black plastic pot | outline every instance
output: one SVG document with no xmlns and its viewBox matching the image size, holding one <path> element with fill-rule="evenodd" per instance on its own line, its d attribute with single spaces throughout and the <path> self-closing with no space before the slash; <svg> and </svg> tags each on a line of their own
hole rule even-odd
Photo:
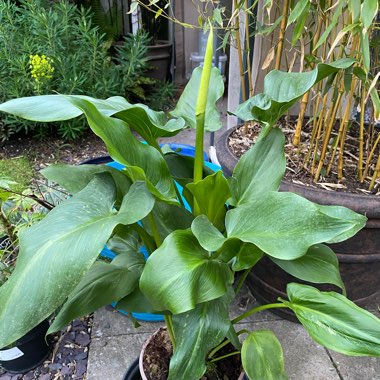
<svg viewBox="0 0 380 380">
<path fill-rule="evenodd" d="M 37 367 L 46 359 L 50 352 L 51 345 L 45 341 L 45 336 L 49 328 L 49 322 L 46 319 L 17 341 L 14 347 L 0 350 L 0 357 L 4 360 L 0 360 L 0 366 L 10 373 L 25 373 Z"/>
<path fill-rule="evenodd" d="M 126 372 L 123 378 L 123 380 L 142 380 L 142 378 L 140 374 L 139 365 L 139 358 L 137 358 L 131 365 Z"/>
</svg>

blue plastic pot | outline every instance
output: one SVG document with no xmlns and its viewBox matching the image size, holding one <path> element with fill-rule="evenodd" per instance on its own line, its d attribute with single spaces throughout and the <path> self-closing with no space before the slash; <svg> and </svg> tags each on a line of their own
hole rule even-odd
<svg viewBox="0 0 380 380">
<path fill-rule="evenodd" d="M 110 156 L 104 156 L 98 158 L 92 159 L 82 162 L 82 164 L 95 164 L 99 165 L 104 164 L 112 167 L 121 171 L 125 166 L 117 162 L 112 160 Z M 194 157 L 195 153 L 195 147 L 189 145 L 183 144 L 171 143 L 167 145 L 169 145 L 172 150 L 179 153 L 184 156 Z M 138 320 L 142 321 L 155 322 L 163 321 L 164 317 L 158 314 L 142 313 L 137 313 L 131 312 L 132 316 Z M 101 252 L 100 255 L 111 260 L 116 257 L 116 254 L 109 249 L 106 245 Z M 215 172 L 222 168 L 208 161 L 208 157 L 206 153 L 204 155 L 205 165 Z M 141 247 L 140 250 L 143 255 L 147 260 L 148 253 L 145 247 Z M 190 207 L 186 200 L 183 197 L 184 204 L 187 210 L 191 211 Z M 183 188 L 178 183 L 177 186 L 181 195 Z M 123 314 L 128 316 L 128 313 L 122 310 L 116 310 Z M 116 302 L 110 304 L 114 307 L 116 307 Z M 160 144 L 161 147 L 166 144 Z"/>
</svg>

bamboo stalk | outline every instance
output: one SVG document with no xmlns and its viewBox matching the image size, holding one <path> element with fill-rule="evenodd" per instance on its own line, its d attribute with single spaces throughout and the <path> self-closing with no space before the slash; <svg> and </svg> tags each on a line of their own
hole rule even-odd
<svg viewBox="0 0 380 380">
<path fill-rule="evenodd" d="M 315 183 L 319 179 L 324 163 L 329 141 L 335 120 L 335 119 L 342 95 L 344 91 L 344 88 L 340 88 L 337 99 L 334 106 L 332 110 L 332 113 L 328 120 L 329 120 L 329 123 L 326 131 L 325 131 L 323 144 L 322 146 L 322 150 L 319 163 L 314 178 Z"/>
<path fill-rule="evenodd" d="M 279 70 L 281 66 L 281 59 L 282 55 L 285 36 L 286 27 L 288 19 L 289 12 L 290 0 L 284 0 L 282 13 L 283 17 L 281 21 L 280 29 L 279 33 L 275 65 L 275 69 Z"/>
<path fill-rule="evenodd" d="M 365 86 L 363 82 L 362 86 L 361 99 L 361 111 L 360 116 L 359 137 L 359 152 L 358 173 L 358 177 L 361 183 L 363 183 L 364 179 L 363 172 L 363 166 L 364 144 L 364 128 L 365 106 Z"/>
<path fill-rule="evenodd" d="M 370 163 L 378 145 L 379 145 L 380 141 L 380 134 L 379 134 L 369 154 L 366 162 L 365 169 L 363 175 L 364 179 L 365 178 L 367 177 L 370 164 Z"/>
<path fill-rule="evenodd" d="M 328 175 L 331 169 L 337 150 L 338 145 L 341 145 L 340 149 L 340 153 L 343 153 L 344 144 L 348 123 L 348 121 L 352 104 L 352 100 L 355 87 L 356 84 L 355 77 L 352 81 L 349 95 L 348 99 L 348 103 L 346 106 L 345 112 L 341 121 L 340 126 L 338 132 L 337 141 L 331 156 L 329 164 L 326 171 L 326 175 Z M 342 178 L 342 175 L 339 177 L 339 174 L 338 177 L 339 178 Z M 341 175 L 342 173 L 342 169 L 341 171 Z M 342 160 L 341 163 L 342 165 Z"/>
<path fill-rule="evenodd" d="M 249 25 L 249 12 L 247 11 L 248 7 L 248 0 L 245 0 L 245 9 L 246 7 L 245 16 L 245 49 L 246 53 L 247 71 L 248 77 L 249 93 L 249 97 L 253 97 L 253 87 L 251 69 L 250 50 L 250 46 Z"/>
<path fill-rule="evenodd" d="M 377 178 L 380 178 L 380 156 L 379 156 L 377 161 L 376 168 L 375 168 L 373 176 L 369 187 L 369 190 L 371 190 L 373 189 Z"/>
</svg>

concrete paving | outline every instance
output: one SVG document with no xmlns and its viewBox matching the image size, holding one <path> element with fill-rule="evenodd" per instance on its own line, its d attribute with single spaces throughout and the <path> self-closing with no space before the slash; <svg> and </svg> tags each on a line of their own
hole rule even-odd
<svg viewBox="0 0 380 380">
<path fill-rule="evenodd" d="M 247 323 L 239 323 L 237 328 L 250 330 L 269 329 L 273 331 L 281 342 L 284 353 L 285 367 L 290 380 L 380 380 L 380 358 L 358 357 L 350 357 L 333 352 L 314 342 L 300 324 L 287 321 L 267 311 L 263 311 L 249 318 Z M 126 370 L 139 355 L 142 346 L 152 333 L 160 327 L 163 323 L 155 323 L 141 322 L 141 327 L 135 329 L 128 318 L 109 307 L 97 311 L 94 316 L 94 323 L 92 331 L 92 341 L 90 347 L 87 374 L 86 380 L 121 380 Z M 258 305 L 248 289 L 243 287 L 241 296 L 234 302 L 231 312 L 232 318 L 253 307 Z M 376 306 L 380 304 L 380 295 L 368 309 L 380 316 Z"/>
<path fill-rule="evenodd" d="M 335 353 L 315 343 L 309 336 L 301 325 L 284 320 L 265 310 L 250 317 L 238 326 L 247 330 L 268 329 L 273 331 L 281 342 L 284 351 L 285 367 L 290 380 L 380 380 L 380 358 L 350 357 Z M 90 347 L 86 380 L 121 380 L 128 367 L 138 357 L 143 344 L 153 332 L 163 324 L 142 322 L 141 328 L 135 329 L 128 318 L 108 307 L 98 310 L 94 315 L 94 325 L 92 331 L 92 339 Z M 258 304 L 247 288 L 244 287 L 239 298 L 234 302 L 231 312 L 232 319 Z M 195 130 L 185 130 L 175 137 L 164 140 L 168 142 L 174 142 L 195 145 Z M 371 304 L 369 310 L 380 316 L 378 309 L 380 302 L 380 294 Z M 208 152 L 209 142 L 209 135 L 205 136 L 205 151 Z M 221 109 L 226 109 L 226 97 L 221 103 Z M 226 112 L 222 112 L 222 118 L 224 125 L 226 122 Z"/>
</svg>

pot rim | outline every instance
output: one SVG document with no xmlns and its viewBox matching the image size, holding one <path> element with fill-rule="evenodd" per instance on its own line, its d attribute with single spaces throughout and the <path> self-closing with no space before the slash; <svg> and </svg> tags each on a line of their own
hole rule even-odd
<svg viewBox="0 0 380 380">
<path fill-rule="evenodd" d="M 339 205 L 347 207 L 368 217 L 376 219 L 380 219 L 380 196 L 374 195 L 364 195 L 355 193 L 331 191 L 306 185 L 302 185 L 286 180 L 282 180 L 280 188 L 283 191 L 289 191 L 301 194 L 310 200 L 326 205 Z M 215 144 L 217 157 L 225 173 L 230 176 L 234 168 L 238 161 L 238 159 L 229 148 L 228 141 L 230 135 L 241 125 L 238 125 L 226 130 L 219 138 Z"/>
</svg>

